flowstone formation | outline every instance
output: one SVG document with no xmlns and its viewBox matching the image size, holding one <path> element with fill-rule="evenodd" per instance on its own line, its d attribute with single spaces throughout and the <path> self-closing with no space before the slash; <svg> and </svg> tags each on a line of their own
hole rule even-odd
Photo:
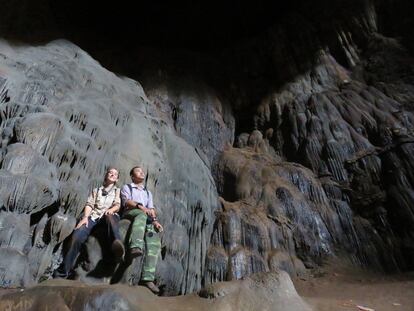
<svg viewBox="0 0 414 311">
<path fill-rule="evenodd" d="M 412 83 L 414 75 L 414 62 L 408 51 L 395 40 L 379 34 L 374 6 L 368 6 L 364 15 L 337 31 L 335 40 L 325 41 L 322 34 L 315 38 L 314 29 L 302 31 L 300 39 L 284 40 L 280 45 L 267 45 L 269 38 L 290 33 L 281 26 L 270 31 L 262 40 L 256 39 L 252 42 L 267 58 L 249 58 L 260 60 L 255 63 L 242 63 L 255 49 L 247 49 L 246 54 L 239 54 L 239 66 L 251 76 L 239 78 L 240 90 L 236 86 L 230 94 L 239 100 L 235 112 L 241 125 L 240 131 L 249 130 L 238 134 L 234 148 L 228 148 L 222 155 L 217 186 L 223 198 L 222 209 L 218 214 L 207 262 L 206 282 L 243 277 L 257 271 L 270 271 L 279 267 L 295 275 L 303 273 L 305 267 L 313 267 L 328 257 L 336 256 L 360 266 L 389 271 L 412 269 L 413 248 L 414 194 L 413 164 L 414 120 L 413 110 L 414 90 Z M 317 44 L 320 48 L 311 66 L 306 62 L 312 60 L 297 47 L 312 48 Z M 288 83 L 278 83 L 286 74 L 293 77 Z M 309 23 L 305 20 L 295 20 L 294 24 Z M 293 50 L 292 55 L 284 55 L 285 50 Z M 258 89 L 249 89 L 248 85 L 257 85 Z"/>
<path fill-rule="evenodd" d="M 0 50 L 1 146 L 0 195 L 2 208 L 0 216 L 0 234 L 1 259 L 0 278 L 2 287 L 18 287 L 32 284 L 50 276 L 61 260 L 63 240 L 69 236 L 82 210 L 89 191 L 100 182 L 106 167 L 111 166 L 119 167 L 121 174 L 120 184 L 129 181 L 128 172 L 135 165 L 144 165 L 148 171 L 148 187 L 152 192 L 167 234 L 163 236 L 163 257 L 158 267 L 159 281 L 166 286 L 166 292 L 183 293 L 199 289 L 204 272 L 204 263 L 214 221 L 213 213 L 218 207 L 216 188 L 203 151 L 188 144 L 167 123 L 159 110 L 148 101 L 140 85 L 133 80 L 118 77 L 103 68 L 86 53 L 67 41 L 56 41 L 41 47 L 13 47 L 2 41 Z M 92 239 L 88 244 L 89 262 L 94 264 L 102 258 L 102 248 Z M 201 100 L 207 101 L 215 95 L 210 93 L 207 99 L 193 97 L 192 102 L 181 110 L 192 109 L 192 117 L 197 117 L 197 106 Z M 122 277 L 125 282 L 135 283 L 140 279 L 131 269 Z M 226 128 L 223 132 L 232 131 L 231 122 L 229 129 L 218 112 L 211 115 L 219 125 Z M 80 274 L 84 275 L 95 267 L 80 266 Z M 216 100 L 214 107 L 220 106 L 220 102 Z"/>
<path fill-rule="evenodd" d="M 139 163 L 148 168 L 148 188 L 153 192 L 165 232 L 162 237 L 163 251 L 157 270 L 157 279 L 166 294 L 185 294 L 213 286 L 216 281 L 243 279 L 255 273 L 285 270 L 291 275 L 300 275 L 332 258 L 339 258 L 363 267 L 389 271 L 412 269 L 414 256 L 414 207 L 413 142 L 414 61 L 411 53 L 397 40 L 385 36 L 378 2 L 354 1 L 345 10 L 337 3 L 334 13 L 312 4 L 293 8 L 268 30 L 222 49 L 201 55 L 189 52 L 148 52 L 149 58 L 138 48 L 120 51 L 96 48 L 94 56 L 106 65 L 139 81 L 117 76 L 104 68 L 81 49 L 66 41 L 57 41 L 38 47 L 0 45 L 0 103 L 1 138 L 0 197 L 0 279 L 2 287 L 28 286 L 49 277 L 61 259 L 64 242 L 72 231 L 90 189 L 99 182 L 107 166 L 115 166 L 121 169 L 121 183 L 128 181 L 128 170 Z M 77 269 L 81 279 L 90 282 L 137 283 L 140 274 L 136 262 L 117 267 L 97 234 L 88 240 Z M 127 234 L 129 222 L 122 220 L 122 231 Z"/>
</svg>

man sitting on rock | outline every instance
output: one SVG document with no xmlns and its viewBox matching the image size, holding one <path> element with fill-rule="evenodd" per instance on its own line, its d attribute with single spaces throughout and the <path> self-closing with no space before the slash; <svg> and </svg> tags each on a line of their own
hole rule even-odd
<svg viewBox="0 0 414 311">
<path fill-rule="evenodd" d="M 132 183 L 123 186 L 121 190 L 121 196 L 125 211 L 124 213 L 125 217 L 132 219 L 131 227 L 131 233 L 129 241 L 130 255 L 133 258 L 143 255 L 144 245 L 145 243 L 145 255 L 141 277 L 141 283 L 150 289 L 154 294 L 159 294 L 159 288 L 154 284 L 155 274 L 155 270 L 159 253 L 161 248 L 161 243 L 157 233 L 162 231 L 163 229 L 156 217 L 156 213 L 153 204 L 152 193 L 145 188 L 144 183 L 146 174 L 142 168 L 138 166 L 132 168 L 130 172 Z"/>
<path fill-rule="evenodd" d="M 74 265 L 82 244 L 86 241 L 92 230 L 95 226 L 101 223 L 106 223 L 110 229 L 109 235 L 112 235 L 114 239 L 112 243 L 112 250 L 117 260 L 121 260 L 125 252 L 124 246 L 119 231 L 119 221 L 120 217 L 117 213 L 120 208 L 120 190 L 116 185 L 119 175 L 118 169 L 113 168 L 109 168 L 106 172 L 102 186 L 94 189 L 88 198 L 87 202 L 84 209 L 83 217 L 76 226 L 71 238 L 68 251 L 65 256 L 62 265 L 55 273 L 55 277 L 68 277 Z"/>
</svg>

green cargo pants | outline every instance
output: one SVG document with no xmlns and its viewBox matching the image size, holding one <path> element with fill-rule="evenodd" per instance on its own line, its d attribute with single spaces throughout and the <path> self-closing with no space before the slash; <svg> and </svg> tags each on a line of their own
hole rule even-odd
<svg viewBox="0 0 414 311">
<path fill-rule="evenodd" d="M 153 224 L 147 224 L 147 215 L 142 211 L 138 209 L 133 209 L 126 212 L 125 216 L 132 220 L 131 227 L 131 234 L 129 240 L 129 248 L 133 248 L 138 247 L 145 251 L 144 263 L 142 268 L 141 279 L 143 281 L 154 281 L 155 277 L 155 271 L 157 262 L 161 247 L 161 242 L 158 234 L 155 230 Z"/>
</svg>

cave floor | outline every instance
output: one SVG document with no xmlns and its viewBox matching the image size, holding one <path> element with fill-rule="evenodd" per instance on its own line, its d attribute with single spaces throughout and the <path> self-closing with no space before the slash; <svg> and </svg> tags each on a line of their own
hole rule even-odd
<svg viewBox="0 0 414 311">
<path fill-rule="evenodd" d="M 414 311 L 414 272 L 395 274 L 380 274 L 336 264 L 329 264 L 310 275 L 305 276 L 298 278 L 294 278 L 293 282 L 298 293 L 312 308 L 314 311 L 353 310 L 372 311 Z M 0 300 L 3 295 L 22 291 L 22 289 L 2 289 L 0 292 Z M 201 302 L 196 297 L 191 295 L 189 302 L 191 306 L 190 309 Z M 175 301 L 176 297 L 168 297 L 169 304 Z M 183 302 L 176 301 L 178 305 L 183 307 Z"/>
<path fill-rule="evenodd" d="M 388 275 L 374 273 L 346 267 L 330 265 L 317 273 L 316 275 L 294 279 L 293 281 L 299 294 L 315 311 L 352 310 L 399 311 L 414 311 L 414 272 Z"/>
</svg>

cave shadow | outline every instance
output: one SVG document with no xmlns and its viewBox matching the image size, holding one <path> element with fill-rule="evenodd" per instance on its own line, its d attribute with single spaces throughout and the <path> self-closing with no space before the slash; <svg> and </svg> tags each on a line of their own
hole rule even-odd
<svg viewBox="0 0 414 311">
<path fill-rule="evenodd" d="M 140 281 L 142 267 L 144 259 L 144 255 L 132 259 L 130 253 L 128 246 L 128 242 L 132 231 L 132 226 L 129 224 L 124 238 L 125 254 L 123 259 L 117 261 L 112 252 L 111 247 L 113 240 L 112 233 L 109 233 L 109 229 L 106 224 L 103 222 L 95 226 L 92 230 L 88 238 L 89 239 L 92 235 L 95 238 L 99 245 L 102 256 L 93 268 L 91 265 L 91 254 L 88 253 L 87 246 L 88 239 L 81 245 L 79 254 L 75 262 L 74 268 L 69 273 L 68 279 L 74 280 L 79 278 L 79 273 L 75 272 L 79 268 L 86 272 L 84 276 L 97 279 L 110 278 L 109 284 L 115 284 L 121 282 L 133 285 L 138 285 Z M 62 257 L 65 258 L 69 249 L 73 233 L 73 232 L 63 241 L 62 252 Z M 126 279 L 126 271 L 132 267 L 132 272 L 128 279 Z M 131 220 L 131 217 L 124 217 L 120 220 L 124 219 Z M 53 251 L 55 252 L 59 249 L 58 244 Z M 161 250 L 165 252 L 165 247 Z"/>
<path fill-rule="evenodd" d="M 102 258 L 99 260 L 94 268 L 86 274 L 87 277 L 91 277 L 99 279 L 105 277 L 109 277 L 113 274 L 117 267 L 118 263 L 113 254 L 111 250 L 111 246 L 114 239 L 110 231 L 110 227 L 104 223 L 100 223 L 98 228 L 94 228 L 91 234 L 93 236 L 97 239 L 102 253 Z"/>
<path fill-rule="evenodd" d="M 135 12 L 127 5 L 97 5 L 79 1 L 23 0 L 24 5 L 19 6 L 13 2 L 0 0 L 0 5 L 4 12 L 0 21 L 0 37 L 17 42 L 22 42 L 34 45 L 44 44 L 53 40 L 63 38 L 76 44 L 89 53 L 111 71 L 137 79 L 141 82 L 147 69 L 150 75 L 156 75 L 159 69 L 166 68 L 171 63 L 183 73 L 199 76 L 213 86 L 227 92 L 229 82 L 244 80 L 249 88 L 256 89 L 248 100 L 257 98 L 269 88 L 291 79 L 294 75 L 302 73 L 309 69 L 319 49 L 336 38 L 336 30 L 339 24 L 348 22 L 362 11 L 361 0 L 316 0 L 311 2 L 302 0 L 282 1 L 271 2 L 260 0 L 253 5 L 249 3 L 206 2 L 195 5 L 187 3 L 158 4 L 149 2 L 141 3 L 142 14 L 138 20 Z M 292 55 L 297 71 L 283 65 L 284 60 L 280 59 L 274 67 L 271 60 L 274 56 L 266 50 L 268 45 L 276 45 L 279 38 L 287 42 L 283 56 Z M 269 33 L 270 28 L 284 29 L 281 38 Z M 208 58 L 218 60 L 218 66 L 211 67 Z M 265 47 L 257 43 L 257 38 L 265 39 Z M 311 39 L 305 38 L 304 32 L 311 34 Z M 224 59 L 221 55 L 225 49 L 228 55 Z M 149 50 L 142 52 L 144 47 L 153 47 Z M 153 16 L 158 16 L 155 24 Z M 184 51 L 195 52 L 190 55 Z M 216 22 L 211 23 L 212 17 Z"/>
<path fill-rule="evenodd" d="M 146 92 L 162 84 L 168 77 L 174 81 L 187 77 L 206 84 L 214 89 L 222 102 L 229 102 L 235 111 L 235 137 L 243 132 L 250 132 L 255 125 L 251 117 L 256 111 L 258 103 L 266 96 L 311 69 L 317 61 L 320 49 L 327 47 L 341 65 L 347 66 L 347 57 L 337 38 L 339 29 L 349 31 L 352 17 L 357 18 L 363 14 L 364 6 L 361 0 L 316 0 L 312 2 L 301 0 L 267 2 L 260 0 L 254 5 L 246 3 L 229 4 L 212 2 L 197 5 L 179 4 L 158 4 L 146 3 L 141 7 L 143 14 L 136 20 L 135 11 L 129 10 L 128 6 L 97 6 L 73 1 L 27 0 L 25 9 L 20 9 L 4 0 L 0 0 L 1 7 L 7 12 L 0 21 L 0 37 L 14 41 L 37 45 L 61 38 L 71 41 L 87 52 L 109 70 L 122 76 L 127 76 L 140 82 Z M 153 23 L 152 15 L 157 16 L 157 23 Z M 352 39 L 357 42 L 357 30 Z M 215 18 L 215 23 L 211 24 L 211 18 Z"/>
<path fill-rule="evenodd" d="M 107 277 L 111 277 L 115 272 L 121 263 L 117 261 L 111 250 L 111 246 L 114 239 L 109 227 L 105 222 L 101 222 L 94 227 L 91 232 L 86 241 L 81 245 L 79 253 L 75 261 L 74 268 L 69 273 L 68 279 L 77 279 L 78 275 L 76 271 L 79 267 L 86 272 L 85 276 L 100 279 Z M 101 258 L 91 270 L 91 254 L 88 253 L 87 248 L 87 243 L 91 236 L 95 238 L 99 245 L 99 249 L 101 252 Z M 75 230 L 73 230 L 71 234 L 63 241 L 62 252 L 62 258 L 65 258 L 70 247 L 73 234 Z M 55 246 L 54 252 L 58 250 L 59 244 Z M 62 262 L 57 271 L 62 267 L 63 262 Z"/>
<path fill-rule="evenodd" d="M 141 272 L 144 256 L 140 256 L 133 259 L 131 258 L 130 249 L 128 246 L 130 237 L 132 232 L 132 222 L 133 218 L 127 215 L 123 215 L 122 219 L 126 219 L 130 221 L 124 240 L 125 254 L 123 259 L 116 268 L 113 273 L 109 284 L 115 284 L 121 282 L 122 280 L 129 281 L 124 279 L 125 278 L 125 274 L 128 268 L 133 264 L 135 269 L 133 274 L 137 279 L 131 280 L 133 284 L 138 283 L 141 275 Z"/>
<path fill-rule="evenodd" d="M 32 226 L 39 223 L 44 216 L 47 215 L 48 219 L 58 212 L 61 205 L 61 203 L 60 201 L 56 201 L 56 202 L 45 208 L 35 213 L 32 213 L 30 216 L 30 226 Z M 46 241 L 46 243 L 49 243 L 49 241 Z"/>
</svg>

